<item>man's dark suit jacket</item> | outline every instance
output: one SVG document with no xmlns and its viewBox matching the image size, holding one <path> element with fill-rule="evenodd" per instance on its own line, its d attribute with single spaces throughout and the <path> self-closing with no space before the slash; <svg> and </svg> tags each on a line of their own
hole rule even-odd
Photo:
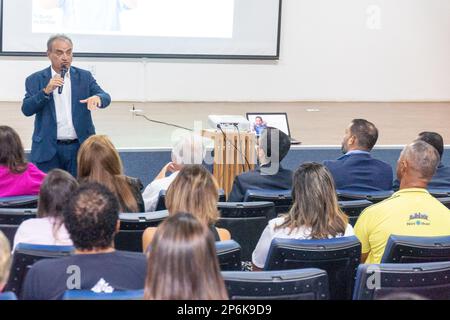
<svg viewBox="0 0 450 320">
<path fill-rule="evenodd" d="M 393 172 L 391 166 L 383 161 L 372 158 L 370 154 L 366 153 L 357 153 L 353 154 L 345 155 L 335 160 L 328 160 L 323 163 L 330 171 L 334 178 L 336 189 L 341 189 L 351 191 L 359 191 L 366 192 L 375 191 L 392 190 Z"/>
<path fill-rule="evenodd" d="M 54 99 L 52 94 L 46 96 L 43 90 L 49 82 L 52 76 L 51 71 L 51 67 L 33 74 L 26 79 L 26 94 L 22 106 L 22 111 L 26 117 L 36 115 L 33 135 L 32 140 L 31 161 L 36 163 L 45 162 L 51 160 L 56 153 L 57 147 L 57 125 Z M 110 104 L 111 100 L 110 95 L 103 91 L 89 71 L 84 70 L 71 66 L 70 71 L 72 98 L 72 118 L 74 127 L 80 144 L 84 142 L 87 138 L 95 133 L 95 128 L 92 119 L 90 110 L 88 110 L 87 105 L 79 102 L 94 95 L 100 96 L 101 102 L 101 108 L 105 108 Z"/>
<path fill-rule="evenodd" d="M 247 190 L 288 190 L 292 188 L 292 181 L 293 171 L 285 169 L 280 166 L 276 175 L 267 175 L 261 174 L 261 168 L 243 173 L 235 178 L 233 185 L 233 187 L 228 200 L 230 202 L 243 202 Z M 265 166 L 262 166 L 263 171 Z"/>
<path fill-rule="evenodd" d="M 440 163 L 432 179 L 429 183 L 427 187 L 429 189 L 446 189 L 446 190 L 450 189 L 450 167 L 444 165 L 444 164 Z M 395 180 L 393 188 L 398 191 L 399 187 L 399 181 Z"/>
</svg>

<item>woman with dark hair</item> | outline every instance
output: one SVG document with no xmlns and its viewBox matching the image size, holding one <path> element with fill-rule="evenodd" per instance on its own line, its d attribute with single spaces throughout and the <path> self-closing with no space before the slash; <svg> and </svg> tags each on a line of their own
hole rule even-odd
<svg viewBox="0 0 450 320">
<path fill-rule="evenodd" d="M 217 208 L 218 196 L 218 184 L 210 172 L 201 165 L 185 165 L 180 171 L 167 190 L 165 202 L 170 215 L 182 212 L 189 212 L 198 218 L 200 222 L 210 229 L 216 241 L 230 240 L 231 236 L 228 230 L 221 228 L 216 228 L 215 225 L 219 217 L 219 212 Z M 145 252 L 153 237 L 156 230 L 154 227 L 149 227 L 144 231 L 143 238 L 143 250 Z"/>
<path fill-rule="evenodd" d="M 333 178 L 327 168 L 320 164 L 316 163 L 304 163 L 294 172 L 292 193 L 293 199 L 293 205 L 288 214 L 271 220 L 263 232 L 259 241 L 253 253 L 252 260 L 255 269 L 262 269 L 265 264 L 272 240 L 276 238 L 309 239 L 323 239 L 354 235 L 353 227 L 348 223 L 348 217 L 340 210 L 335 190 Z"/>
<path fill-rule="evenodd" d="M 97 182 L 109 188 L 115 195 L 119 201 L 120 207 L 120 212 L 145 212 L 144 203 L 141 192 L 143 185 L 139 179 L 128 177 L 123 174 L 123 168 L 120 156 L 109 138 L 104 135 L 93 135 L 82 144 L 78 153 L 78 178 L 80 182 Z"/>
<path fill-rule="evenodd" d="M 190 213 L 179 213 L 168 218 L 160 225 L 149 248 L 148 263 L 148 269 L 145 287 L 144 298 L 148 300 L 224 300 L 229 298 L 221 275 L 213 237 L 209 229 Z"/>
<path fill-rule="evenodd" d="M 74 177 L 67 172 L 59 169 L 55 169 L 49 172 L 42 185 L 40 190 L 37 214 L 37 218 L 24 221 L 19 227 L 15 235 L 14 242 L 14 249 L 18 243 L 26 243 L 46 245 L 72 245 L 72 241 L 64 225 L 63 211 L 73 193 L 78 187 L 78 183 Z"/>
<path fill-rule="evenodd" d="M 45 177 L 45 173 L 40 170 L 33 164 L 26 161 L 23 146 L 19 136 L 15 130 L 8 126 L 0 126 L 0 197 L 7 197 L 31 195 L 36 195 L 39 193 L 39 189 Z"/>
</svg>

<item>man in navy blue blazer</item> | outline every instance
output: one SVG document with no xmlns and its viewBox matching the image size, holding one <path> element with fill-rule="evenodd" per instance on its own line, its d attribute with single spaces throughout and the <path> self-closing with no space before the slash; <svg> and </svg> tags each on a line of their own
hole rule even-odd
<svg viewBox="0 0 450 320">
<path fill-rule="evenodd" d="M 446 166 L 442 163 L 442 159 L 444 150 L 444 144 L 443 139 L 441 135 L 435 132 L 421 132 L 418 136 L 416 140 L 420 140 L 425 142 L 431 145 L 438 151 L 440 158 L 440 162 L 432 179 L 427 186 L 428 189 L 443 189 L 447 190 L 450 189 L 450 167 Z M 397 179 L 394 183 L 394 190 L 399 190 L 399 182 Z"/>
<path fill-rule="evenodd" d="M 258 141 L 258 149 L 257 154 L 258 156 L 259 168 L 241 174 L 235 178 L 232 189 L 228 199 L 229 202 L 240 202 L 244 201 L 245 195 L 248 190 L 288 190 L 292 188 L 292 183 L 293 171 L 281 167 L 281 162 L 288 153 L 291 145 L 291 141 L 288 135 L 278 129 L 271 127 L 266 127 L 262 132 Z"/>
<path fill-rule="evenodd" d="M 370 152 L 376 143 L 378 136 L 378 131 L 374 124 L 364 119 L 354 119 L 346 130 L 342 144 L 342 151 L 344 155 L 336 160 L 328 160 L 323 163 L 332 173 L 335 183 L 336 189 L 351 191 L 369 192 L 374 191 L 392 190 L 393 172 L 392 168 L 389 164 L 371 157 Z"/>
<path fill-rule="evenodd" d="M 88 137 L 95 134 L 95 129 L 90 112 L 99 108 L 106 108 L 111 102 L 110 95 L 103 91 L 90 72 L 71 66 L 73 57 L 73 44 L 70 38 L 64 35 L 54 35 L 47 41 L 47 55 L 51 62 L 51 66 L 30 76 L 26 80 L 26 93 L 22 106 L 22 112 L 27 117 L 35 115 L 35 123 L 32 141 L 31 160 L 42 170 L 47 172 L 55 168 L 64 169 L 76 177 L 77 169 L 77 153 L 80 146 Z"/>
</svg>

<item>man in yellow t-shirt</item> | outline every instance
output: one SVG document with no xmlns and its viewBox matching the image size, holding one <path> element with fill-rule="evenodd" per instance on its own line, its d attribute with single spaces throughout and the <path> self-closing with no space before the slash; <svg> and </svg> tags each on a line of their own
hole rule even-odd
<svg viewBox="0 0 450 320">
<path fill-rule="evenodd" d="M 362 245 L 362 262 L 369 263 L 380 263 L 388 240 L 390 235 L 421 236 L 425 237 L 450 235 L 450 211 L 426 190 L 427 185 L 433 176 L 439 163 L 439 154 L 435 148 L 423 141 L 415 141 L 403 149 L 397 164 L 397 176 L 400 181 L 400 190 L 384 201 L 369 207 L 360 216 L 355 226 L 355 233 Z"/>
</svg>

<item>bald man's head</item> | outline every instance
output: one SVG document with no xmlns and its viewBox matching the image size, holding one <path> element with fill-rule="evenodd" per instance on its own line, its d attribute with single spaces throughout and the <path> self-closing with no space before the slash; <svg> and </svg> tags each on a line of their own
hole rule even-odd
<svg viewBox="0 0 450 320">
<path fill-rule="evenodd" d="M 411 180 L 415 179 L 429 182 L 433 176 L 439 163 L 440 159 L 438 151 L 432 146 L 424 141 L 416 140 L 411 144 L 406 146 L 402 152 L 399 159 L 397 169 L 397 175 L 400 181 L 406 177 Z"/>
</svg>

